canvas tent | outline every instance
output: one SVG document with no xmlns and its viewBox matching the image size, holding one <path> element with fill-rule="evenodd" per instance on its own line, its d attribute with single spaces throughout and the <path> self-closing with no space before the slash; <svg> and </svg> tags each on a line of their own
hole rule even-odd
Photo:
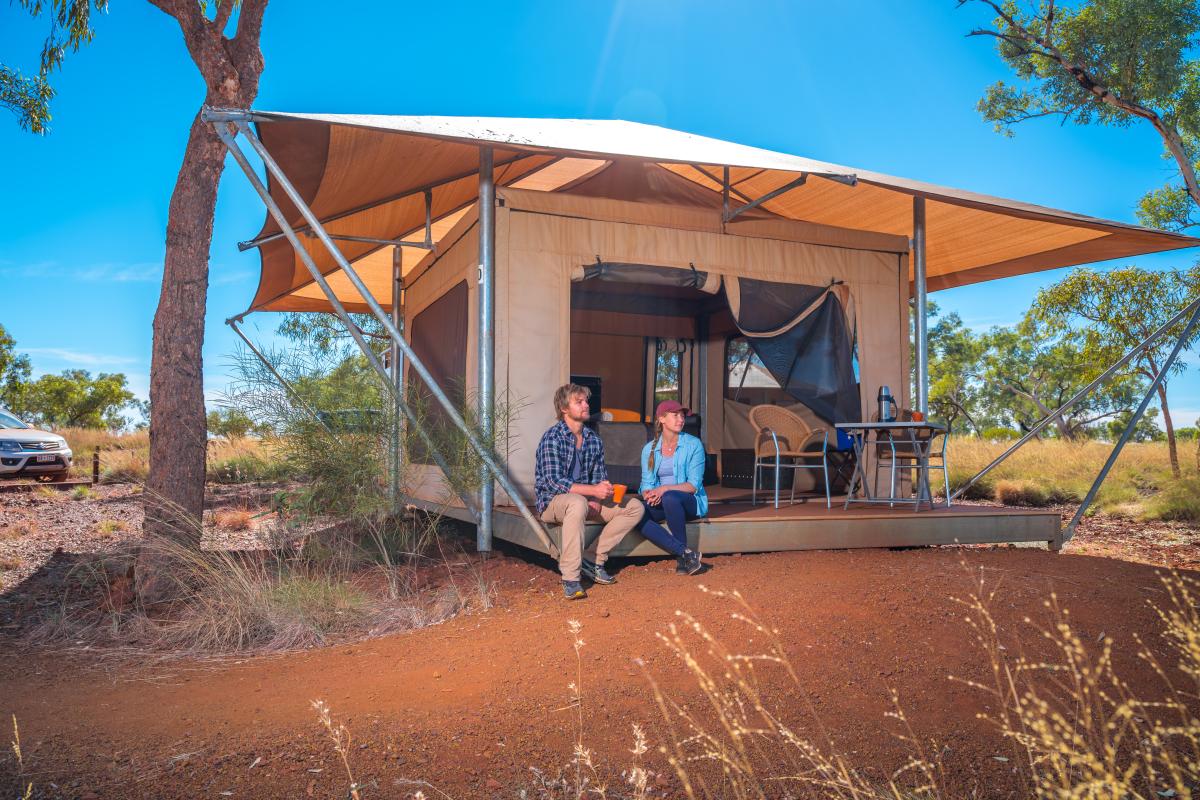
<svg viewBox="0 0 1200 800">
<path fill-rule="evenodd" d="M 512 494 L 528 496 L 532 485 L 532 450 L 550 418 L 550 394 L 573 374 L 600 378 L 606 406 L 642 414 L 654 395 L 645 378 L 656 352 L 674 346 L 679 356 L 676 390 L 700 411 L 708 445 L 745 442 L 744 403 L 729 396 L 728 343 L 741 335 L 760 358 L 739 374 L 768 372 L 782 391 L 824 420 L 868 416 L 876 388 L 885 384 L 907 397 L 909 302 L 924 292 L 1017 274 L 1197 245 L 1197 239 L 639 124 L 619 121 L 331 115 L 209 111 L 208 116 L 237 156 L 230 123 L 270 162 L 264 200 L 276 210 L 249 246 L 260 248 L 263 275 L 249 311 L 393 310 L 407 323 L 412 352 L 441 387 L 458 386 L 457 401 L 478 391 L 508 396 L 525 407 L 504 448 Z M 414 467 L 423 473 L 413 485 L 420 496 L 443 496 L 437 468 Z M 918 313 L 918 355 L 923 354 L 923 317 Z M 637 308 L 637 298 L 655 298 L 650 308 Z M 498 503 L 520 501 L 502 492 Z"/>
</svg>

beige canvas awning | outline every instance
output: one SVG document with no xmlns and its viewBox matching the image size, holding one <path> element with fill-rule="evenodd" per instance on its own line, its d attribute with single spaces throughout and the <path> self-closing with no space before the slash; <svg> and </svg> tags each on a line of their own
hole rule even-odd
<svg viewBox="0 0 1200 800">
<path fill-rule="evenodd" d="M 425 192 L 430 191 L 433 241 L 445 235 L 471 208 L 478 194 L 477 173 L 480 144 L 493 145 L 497 186 L 711 210 L 718 224 L 722 207 L 722 170 L 729 166 L 733 208 L 762 197 L 807 175 L 807 181 L 745 213 L 739 220 L 781 218 L 858 231 L 911 237 L 913 196 L 926 198 L 928 288 L 935 290 L 1036 271 L 1200 245 L 1199 239 L 732 143 L 654 126 L 615 120 L 592 120 L 303 114 L 253 112 L 263 142 L 330 233 L 381 239 L 422 240 L 425 226 Z M 270 217 L 255 241 L 261 248 L 262 276 L 251 310 L 326 311 L 330 306 Z M 392 248 L 343 240 L 338 244 L 383 306 L 391 303 Z M 350 311 L 366 308 L 316 239 L 305 239 L 309 251 Z M 270 189 L 294 226 L 302 226 L 300 216 L 275 184 Z M 426 256 L 426 251 L 405 247 L 402 266 L 407 273 Z"/>
</svg>

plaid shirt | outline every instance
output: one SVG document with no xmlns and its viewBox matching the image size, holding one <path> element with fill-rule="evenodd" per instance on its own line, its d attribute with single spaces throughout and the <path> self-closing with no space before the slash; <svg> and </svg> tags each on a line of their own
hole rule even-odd
<svg viewBox="0 0 1200 800">
<path fill-rule="evenodd" d="M 556 495 L 568 493 L 573 483 L 571 476 L 571 466 L 576 437 L 561 419 L 543 434 L 537 448 L 535 458 L 535 488 L 538 513 L 542 513 Z M 602 439 L 593 431 L 585 426 L 582 432 L 582 446 L 579 452 L 581 461 L 580 484 L 595 484 L 608 480 Z"/>
</svg>

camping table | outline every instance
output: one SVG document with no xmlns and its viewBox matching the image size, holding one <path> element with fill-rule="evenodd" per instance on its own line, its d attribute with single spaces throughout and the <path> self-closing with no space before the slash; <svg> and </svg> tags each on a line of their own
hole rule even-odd
<svg viewBox="0 0 1200 800">
<path fill-rule="evenodd" d="M 853 441 L 856 460 L 855 470 L 848 488 L 844 508 L 848 508 L 849 502 L 878 503 L 913 503 L 918 512 L 923 501 L 928 502 L 931 511 L 933 507 L 932 495 L 929 480 L 929 457 L 934 437 L 939 433 L 946 433 L 946 427 L 929 421 L 836 423 L 835 428 L 846 431 Z M 870 483 L 867 479 L 865 454 L 868 436 L 875 431 L 877 443 L 879 432 L 892 432 L 909 431 L 910 436 L 900 441 L 914 449 L 918 460 L 918 485 L 915 499 L 891 497 L 882 498 L 873 496 Z M 854 498 L 854 493 L 861 480 L 863 498 Z M 927 431 L 928 435 L 923 437 L 916 435 L 917 431 Z"/>
</svg>

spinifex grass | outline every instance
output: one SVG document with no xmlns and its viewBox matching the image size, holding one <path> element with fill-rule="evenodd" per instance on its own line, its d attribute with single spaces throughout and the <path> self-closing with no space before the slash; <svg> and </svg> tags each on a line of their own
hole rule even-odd
<svg viewBox="0 0 1200 800">
<path fill-rule="evenodd" d="M 986 476 L 969 492 L 969 496 L 1020 505 L 1040 505 L 1078 502 L 1083 498 L 1112 450 L 1113 444 L 1096 441 L 1073 442 L 1061 440 L 1030 441 Z M 1154 519 L 1183 519 L 1200 520 L 1200 508 L 1189 502 L 1199 479 L 1195 466 L 1185 458 L 1183 479 L 1176 481 L 1171 474 L 1166 443 L 1128 443 L 1105 481 L 1097 498 L 1096 508 L 1101 511 Z M 1010 446 L 1012 441 L 991 441 L 968 437 L 951 437 L 948 453 L 951 486 L 960 486 Z M 935 492 L 940 489 L 937 472 L 933 476 Z"/>
</svg>

